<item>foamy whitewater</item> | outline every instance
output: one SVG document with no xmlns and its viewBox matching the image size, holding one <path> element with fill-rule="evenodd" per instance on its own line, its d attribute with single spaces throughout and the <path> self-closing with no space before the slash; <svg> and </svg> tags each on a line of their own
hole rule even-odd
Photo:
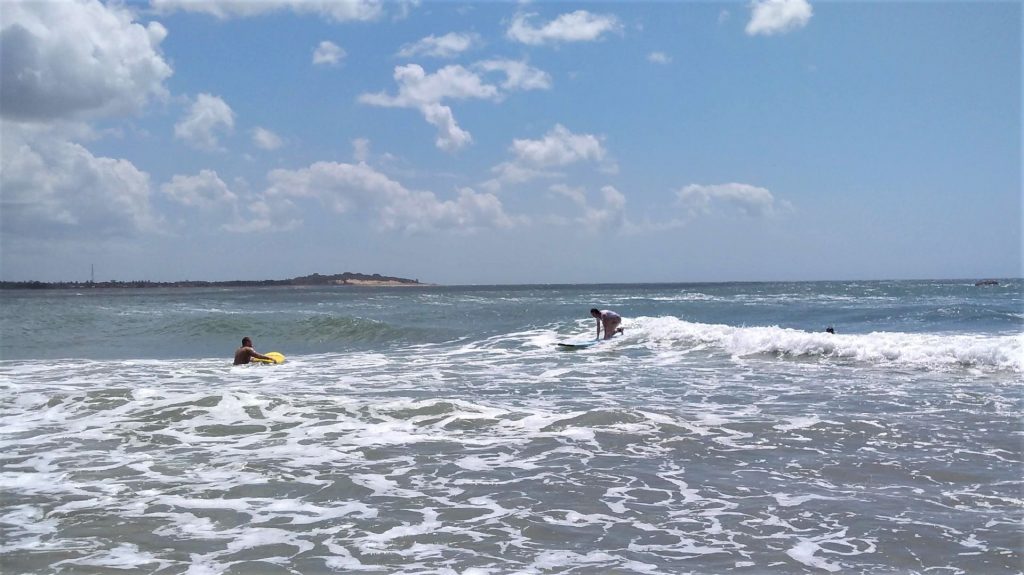
<svg viewBox="0 0 1024 575">
<path fill-rule="evenodd" d="M 164 289 L 0 292 L 0 572 L 7 574 L 150 573 L 154 574 L 351 573 L 422 574 L 1021 573 L 1024 556 L 1022 401 L 1024 302 L 1021 279 L 976 287 L 972 281 L 382 288 Z M 565 351 L 555 342 L 595 335 L 591 306 L 622 313 L 625 334 L 591 348 Z M 258 351 L 282 351 L 288 362 L 274 366 L 231 366 L 231 357 L 242 336 L 252 336 Z"/>
</svg>

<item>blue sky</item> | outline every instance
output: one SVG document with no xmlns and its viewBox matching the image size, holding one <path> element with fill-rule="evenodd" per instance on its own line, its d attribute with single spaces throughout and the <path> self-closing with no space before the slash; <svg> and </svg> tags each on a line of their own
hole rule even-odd
<svg viewBox="0 0 1024 575">
<path fill-rule="evenodd" d="M 640 2 L 374 2 L 155 0 L 151 2 L 0 2 L 0 137 L 0 279 L 87 280 L 94 264 L 97 280 L 263 279 L 348 271 L 409 277 L 432 283 L 463 284 L 1014 277 L 1022 275 L 1022 5 L 1018 2 L 821 2 L 766 0 L 740 3 Z"/>
</svg>

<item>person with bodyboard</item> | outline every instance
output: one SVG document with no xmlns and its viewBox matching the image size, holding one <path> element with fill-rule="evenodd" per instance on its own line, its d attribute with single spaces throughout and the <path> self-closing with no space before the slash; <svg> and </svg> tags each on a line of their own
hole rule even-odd
<svg viewBox="0 0 1024 575">
<path fill-rule="evenodd" d="M 273 358 L 266 355 L 260 354 L 253 348 L 252 340 L 248 337 L 243 337 L 241 346 L 236 351 L 234 357 L 234 365 L 248 364 L 254 359 L 262 360 L 268 362 L 277 363 Z"/>
</svg>

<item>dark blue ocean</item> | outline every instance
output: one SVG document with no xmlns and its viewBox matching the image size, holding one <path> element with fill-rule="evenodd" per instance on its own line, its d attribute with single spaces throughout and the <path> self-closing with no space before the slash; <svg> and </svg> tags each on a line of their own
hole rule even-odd
<svg viewBox="0 0 1024 575">
<path fill-rule="evenodd" d="M 1016 573 L 1024 572 L 1024 397 L 1024 281 L 1004 278 L 997 286 L 975 286 L 973 281 L 937 281 L 372 288 L 368 287 L 0 291 L 0 573 L 274 574 L 363 573 L 441 574 Z M 594 335 L 590 307 L 615 310 L 624 317 L 625 334 L 596 347 L 566 351 L 555 343 Z M 284 365 L 231 366 L 231 356 L 244 335 L 261 351 L 285 353 Z"/>
</svg>

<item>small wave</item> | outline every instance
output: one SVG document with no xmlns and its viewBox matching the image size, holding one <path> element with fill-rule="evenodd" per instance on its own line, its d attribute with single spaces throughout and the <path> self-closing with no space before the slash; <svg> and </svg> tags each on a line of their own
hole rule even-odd
<svg viewBox="0 0 1024 575">
<path fill-rule="evenodd" d="M 968 367 L 992 370 L 1024 371 L 1024 334 L 1001 336 L 969 334 L 959 335 L 877 332 L 866 334 L 831 334 L 823 332 L 810 332 L 773 326 L 763 327 L 738 327 L 716 324 L 694 323 L 671 317 L 637 318 L 646 340 L 659 345 L 666 343 L 717 347 L 736 357 L 771 355 L 783 357 L 815 357 L 877 363 L 890 363 L 927 369 L 958 368 Z"/>
<path fill-rule="evenodd" d="M 330 315 L 308 317 L 296 322 L 289 327 L 298 339 L 310 340 L 331 341 L 383 342 L 399 339 L 408 334 L 407 330 L 395 328 L 388 324 L 383 322 L 358 318 L 342 317 Z"/>
</svg>

